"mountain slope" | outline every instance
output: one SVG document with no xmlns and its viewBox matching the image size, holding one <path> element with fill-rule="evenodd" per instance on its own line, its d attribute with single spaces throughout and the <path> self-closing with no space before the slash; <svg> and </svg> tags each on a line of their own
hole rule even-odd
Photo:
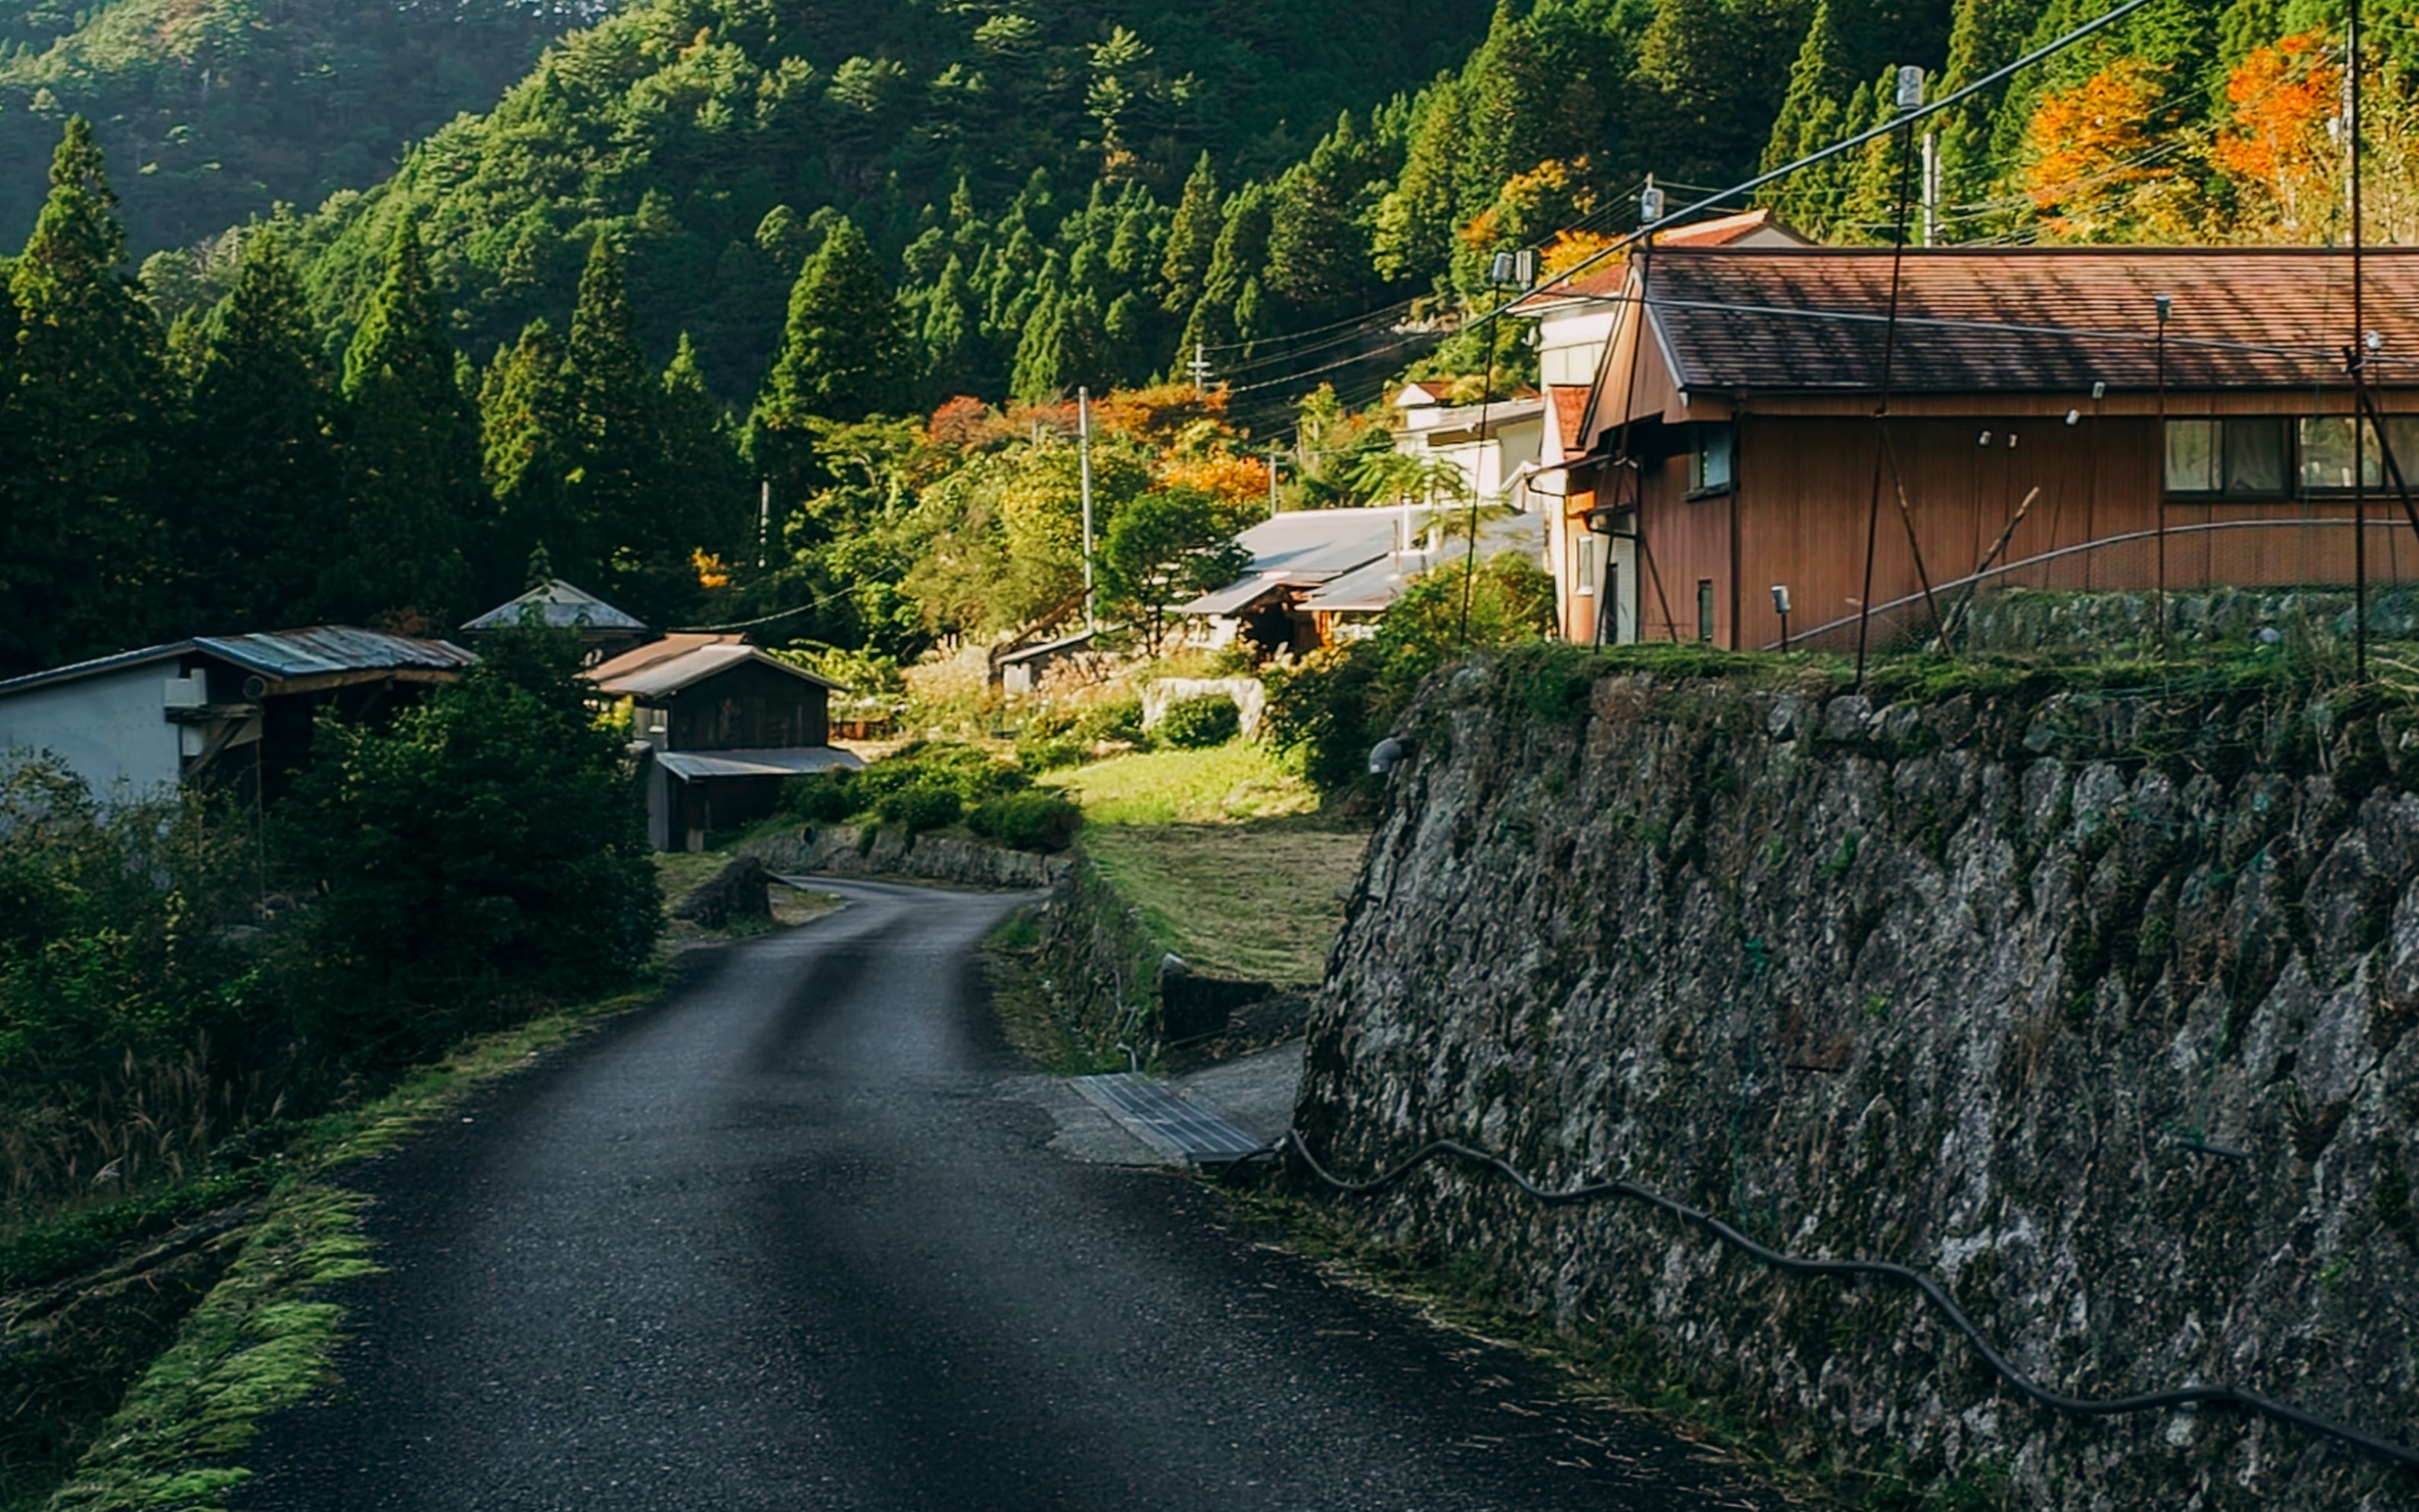
<svg viewBox="0 0 2419 1512">
<path fill-rule="evenodd" d="M 44 189 L 43 172 L 65 115 L 81 112 L 94 119 L 123 193 L 123 215 L 137 253 L 196 240 L 285 201 L 314 206 L 337 188 L 372 183 L 390 172 L 403 147 L 464 110 L 485 108 L 532 62 L 548 39 L 602 12 L 608 0 L 118 0 L 77 8 L 57 0 L 0 0 L 0 244 L 13 245 L 30 224 Z"/>
</svg>

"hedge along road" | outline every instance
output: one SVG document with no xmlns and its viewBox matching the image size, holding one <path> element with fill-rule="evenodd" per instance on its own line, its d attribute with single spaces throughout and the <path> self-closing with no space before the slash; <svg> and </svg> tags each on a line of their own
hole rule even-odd
<svg viewBox="0 0 2419 1512">
<path fill-rule="evenodd" d="M 853 906 L 811 927 L 727 949 L 673 997 L 558 1055 L 362 1175 L 382 1274 L 348 1285 L 340 1387 L 266 1421 L 236 1500 L 246 1508 L 850 1509 L 854 1512 L 1257 1512 L 1765 1508 L 1781 1500 L 1651 1419 L 1569 1396 L 1557 1375 L 1516 1353 L 1449 1333 L 1225 1230 L 1216 1196 L 1175 1174 L 1077 1164 L 1046 1148 L 1054 1119 L 1007 1090 L 1021 1067 L 994 1030 L 975 956 L 979 939 L 1021 899 L 836 881 Z"/>
</svg>

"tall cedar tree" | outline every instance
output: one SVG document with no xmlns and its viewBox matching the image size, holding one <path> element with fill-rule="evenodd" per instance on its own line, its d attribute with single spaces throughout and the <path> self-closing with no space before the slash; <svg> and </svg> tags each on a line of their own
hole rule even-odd
<svg viewBox="0 0 2419 1512">
<path fill-rule="evenodd" d="M 661 413 L 665 471 L 673 482 L 667 502 L 680 523 L 679 536 L 695 550 L 735 563 L 747 543 L 755 510 L 729 415 L 710 391 L 695 347 L 685 332 L 661 379 Z"/>
<path fill-rule="evenodd" d="M 1176 316 L 1188 316 L 1199 301 L 1202 284 L 1208 272 L 1224 220 L 1216 176 L 1210 155 L 1203 153 L 1187 180 L 1169 230 L 1160 271 L 1163 311 Z"/>
<path fill-rule="evenodd" d="M 686 571 L 686 555 L 668 497 L 672 481 L 665 475 L 660 416 L 660 379 L 639 346 L 619 252 L 609 237 L 600 236 L 592 249 L 573 316 L 566 375 L 576 409 L 574 509 L 584 529 L 586 554 L 573 566 L 577 579 L 644 618 L 662 615 L 667 586 L 675 594 Z"/>
<path fill-rule="evenodd" d="M 300 278 L 278 236 L 265 232 L 248 243 L 235 285 L 200 324 L 199 364 L 182 448 L 184 476 L 169 483 L 177 515 L 168 536 L 177 548 L 175 592 L 199 629 L 268 629 L 305 625 L 325 615 L 321 579 L 327 558 L 327 518 L 343 499 L 343 473 L 332 435 L 337 402 L 334 381 L 323 363 Z"/>
<path fill-rule="evenodd" d="M 749 429 L 749 458 L 773 488 L 783 510 L 794 508 L 820 481 L 811 421 L 849 422 L 895 409 L 907 400 L 912 368 L 900 308 L 876 253 L 853 219 L 839 218 L 793 286 L 781 346 L 760 395 Z"/>
<path fill-rule="evenodd" d="M 1306 160 L 1279 179 L 1268 246 L 1268 285 L 1293 321 L 1306 325 L 1342 315 L 1369 295 L 1373 277 L 1368 248 L 1353 212 L 1363 178 L 1354 125 L 1348 112 Z"/>
<path fill-rule="evenodd" d="M 347 352 L 344 389 L 347 406 L 346 473 L 349 519 L 342 563 L 331 576 L 342 617 L 434 632 L 455 625 L 469 610 L 469 553 L 485 543 L 486 517 L 478 473 L 479 426 L 475 409 L 456 380 L 458 361 L 433 285 L 415 221 L 407 215 L 393 235 L 384 277 Z"/>
<path fill-rule="evenodd" d="M 11 348 L 0 361 L 0 668 L 21 671 L 135 643 L 163 625 L 147 624 L 144 591 L 160 533 L 147 517 L 153 428 L 164 382 L 160 329 L 125 268 L 124 237 L 90 125 L 71 117 L 53 162 L 48 197 L 22 255 L 11 264 L 8 284 L 16 328 Z"/>
<path fill-rule="evenodd" d="M 565 380 L 564 347 L 549 324 L 541 317 L 525 327 L 517 342 L 498 351 L 482 386 L 483 472 L 495 502 L 495 541 L 481 576 L 481 602 L 501 601 L 513 592 L 500 575 L 537 551 L 545 551 L 549 563 L 584 561 L 591 544 L 572 510 L 571 495 L 576 406 Z"/>
<path fill-rule="evenodd" d="M 1230 200 L 1197 304 L 1179 344 L 1177 363 L 1180 369 L 1199 350 L 1206 351 L 1212 364 L 1235 362 L 1240 354 L 1232 349 L 1259 332 L 1245 328 L 1238 313 L 1247 287 L 1256 288 L 1258 273 L 1267 261 L 1271 215 L 1269 191 L 1262 183 L 1250 181 Z"/>
</svg>

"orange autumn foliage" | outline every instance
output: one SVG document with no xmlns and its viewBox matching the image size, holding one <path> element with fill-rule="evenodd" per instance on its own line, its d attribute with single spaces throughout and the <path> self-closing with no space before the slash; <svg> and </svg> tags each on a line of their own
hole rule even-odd
<svg viewBox="0 0 2419 1512">
<path fill-rule="evenodd" d="M 2140 186 L 2172 177 L 2175 170 L 2142 161 L 2155 144 L 2161 87 L 2147 66 L 2135 59 L 2121 59 L 2071 89 L 2044 94 L 2036 108 L 2028 131 L 2029 160 L 2025 187 L 2052 230 L 2060 235 L 2090 236 L 2100 231 Z"/>
<path fill-rule="evenodd" d="M 2333 212 L 2334 171 L 2342 154 L 2325 129 L 2338 108 L 2344 83 L 2340 65 L 2328 60 L 2326 35 L 2310 31 L 2253 51 L 2227 79 L 2226 98 L 2233 110 L 2233 129 L 2220 134 L 2211 151 L 2217 167 L 2257 188 L 2273 204 L 2279 231 L 2303 232 Z"/>
<path fill-rule="evenodd" d="M 1217 453 L 1201 456 L 1168 458 L 1156 471 L 1157 481 L 1163 486 L 1192 488 L 1234 504 L 1250 504 L 1267 499 L 1269 485 L 1269 465 L 1265 459 Z"/>
</svg>

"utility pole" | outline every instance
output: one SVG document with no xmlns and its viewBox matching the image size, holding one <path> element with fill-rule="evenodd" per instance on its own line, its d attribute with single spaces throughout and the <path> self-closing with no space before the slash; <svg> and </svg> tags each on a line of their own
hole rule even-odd
<svg viewBox="0 0 2419 1512">
<path fill-rule="evenodd" d="M 1206 343 L 1196 342 L 1195 352 L 1187 365 L 1196 394 L 1206 393 L 1207 385 L 1210 371 L 1210 365 L 1206 357 Z"/>
<path fill-rule="evenodd" d="M 1279 465 L 1280 448 L 1277 443 L 1271 442 L 1268 464 L 1270 515 L 1272 519 L 1281 512 L 1279 493 Z"/>
<path fill-rule="evenodd" d="M 1938 132 L 1929 130 L 1922 138 L 1921 190 L 1921 245 L 1927 249 L 1935 246 L 1938 239 L 1941 189 L 1941 167 L 1938 150 Z"/>
<path fill-rule="evenodd" d="M 767 565 L 767 546 L 769 532 L 770 496 L 770 484 L 768 478 L 761 481 L 760 504 L 758 569 L 763 570 Z"/>
<path fill-rule="evenodd" d="M 1087 387 L 1079 387 L 1079 443 L 1086 615 L 1087 631 L 1097 632 L 1099 625 L 1097 610 L 1094 555 L 1094 517 L 1091 440 Z"/>
</svg>

